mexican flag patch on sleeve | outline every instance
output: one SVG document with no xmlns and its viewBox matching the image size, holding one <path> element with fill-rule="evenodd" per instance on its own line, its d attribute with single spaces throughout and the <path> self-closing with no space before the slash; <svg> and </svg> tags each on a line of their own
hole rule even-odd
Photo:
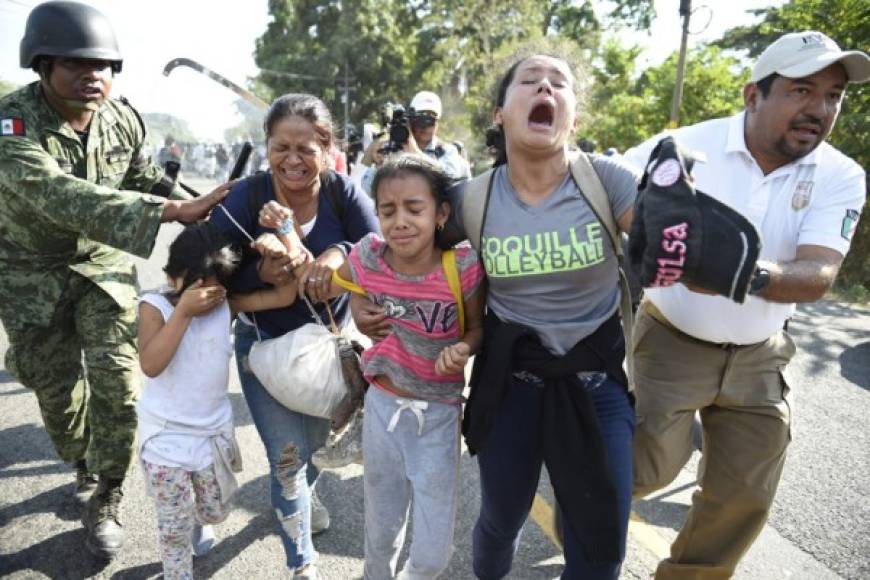
<svg viewBox="0 0 870 580">
<path fill-rule="evenodd" d="M 846 214 L 841 225 L 841 236 L 848 241 L 851 241 L 852 237 L 855 233 L 860 215 L 857 209 L 847 209 Z"/>
<path fill-rule="evenodd" d="M 25 136 L 25 128 L 23 119 L 13 117 L 11 118 L 6 118 L 0 119 L 0 135 L 5 136 Z"/>
</svg>

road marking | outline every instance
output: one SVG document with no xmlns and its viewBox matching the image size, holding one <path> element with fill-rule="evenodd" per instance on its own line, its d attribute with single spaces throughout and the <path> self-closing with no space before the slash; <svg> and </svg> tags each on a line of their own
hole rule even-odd
<svg viewBox="0 0 870 580">
<path fill-rule="evenodd" d="M 649 551 L 660 560 L 668 558 L 670 554 L 670 545 L 655 529 L 652 525 L 647 522 L 636 512 L 632 511 L 630 515 L 628 531 L 640 545 Z"/>
<path fill-rule="evenodd" d="M 530 513 L 532 518 L 548 538 L 561 550 L 562 546 L 554 525 L 555 521 L 553 509 L 540 494 L 536 494 L 534 498 Z"/>
<path fill-rule="evenodd" d="M 643 547 L 659 559 L 664 559 L 668 557 L 670 552 L 670 545 L 655 529 L 652 525 L 647 522 L 636 512 L 631 511 L 628 529 L 628 533 Z M 553 508 L 540 494 L 536 494 L 534 498 L 530 513 L 531 517 L 542 531 L 558 548 L 563 549 L 554 525 L 555 522 Z"/>
</svg>

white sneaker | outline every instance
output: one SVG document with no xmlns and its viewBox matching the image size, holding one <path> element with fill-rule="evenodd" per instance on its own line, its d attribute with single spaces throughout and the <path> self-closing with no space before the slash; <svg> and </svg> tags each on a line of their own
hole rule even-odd
<svg viewBox="0 0 870 580">
<path fill-rule="evenodd" d="M 363 416 L 363 411 L 360 407 L 351 419 L 347 427 L 339 433 L 331 433 L 325 445 L 312 455 L 312 461 L 318 469 L 338 469 L 354 463 L 362 464 L 363 460 L 362 438 Z"/>
<path fill-rule="evenodd" d="M 201 556 L 209 552 L 213 547 L 216 541 L 213 527 L 210 525 L 203 526 L 197 522 L 194 526 L 192 533 L 192 544 L 194 556 Z"/>
<path fill-rule="evenodd" d="M 308 580 L 317 580 L 319 577 L 317 571 L 316 565 L 312 563 L 300 569 L 295 570 L 293 578 L 297 579 Z"/>
<path fill-rule="evenodd" d="M 311 531 L 312 535 L 317 535 L 329 529 L 330 525 L 330 515 L 326 507 L 321 502 L 315 490 L 311 489 Z"/>
</svg>

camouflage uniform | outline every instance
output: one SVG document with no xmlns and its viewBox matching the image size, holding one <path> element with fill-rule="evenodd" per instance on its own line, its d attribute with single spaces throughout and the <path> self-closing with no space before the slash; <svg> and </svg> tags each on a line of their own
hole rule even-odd
<svg viewBox="0 0 870 580">
<path fill-rule="evenodd" d="M 109 99 L 92 117 L 86 148 L 71 127 L 49 106 L 37 81 L 0 99 L 0 119 L 15 119 L 25 134 L 0 134 L 0 286 L 0 317 L 11 341 L 5 366 L 23 385 L 35 391 L 48 432 L 61 458 L 72 463 L 86 457 L 90 472 L 122 479 L 130 464 L 136 428 L 134 405 L 138 390 L 135 301 L 138 293 L 134 266 L 125 252 L 144 257 L 151 254 L 159 228 L 164 200 L 141 192 L 150 191 L 164 176 L 145 154 L 145 130 L 137 114 L 124 102 Z"/>
</svg>

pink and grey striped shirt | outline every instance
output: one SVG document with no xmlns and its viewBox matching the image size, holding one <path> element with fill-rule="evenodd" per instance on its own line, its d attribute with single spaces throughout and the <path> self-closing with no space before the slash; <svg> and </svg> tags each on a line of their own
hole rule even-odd
<svg viewBox="0 0 870 580">
<path fill-rule="evenodd" d="M 435 363 L 443 348 L 459 341 L 459 328 L 456 311 L 456 303 L 442 268 L 421 276 L 408 276 L 393 271 L 383 258 L 388 244 L 376 234 L 369 234 L 355 245 L 349 257 L 354 282 L 365 289 L 371 299 L 385 308 L 391 320 L 393 331 L 387 338 L 367 349 L 363 355 L 363 369 L 365 377 L 371 383 L 376 375 L 385 375 L 399 388 L 425 400 L 454 400 L 460 398 L 464 385 L 464 374 L 438 375 L 435 371 Z M 455 250 L 464 301 L 469 299 L 479 290 L 484 274 L 475 251 L 469 247 L 460 247 Z"/>
</svg>

